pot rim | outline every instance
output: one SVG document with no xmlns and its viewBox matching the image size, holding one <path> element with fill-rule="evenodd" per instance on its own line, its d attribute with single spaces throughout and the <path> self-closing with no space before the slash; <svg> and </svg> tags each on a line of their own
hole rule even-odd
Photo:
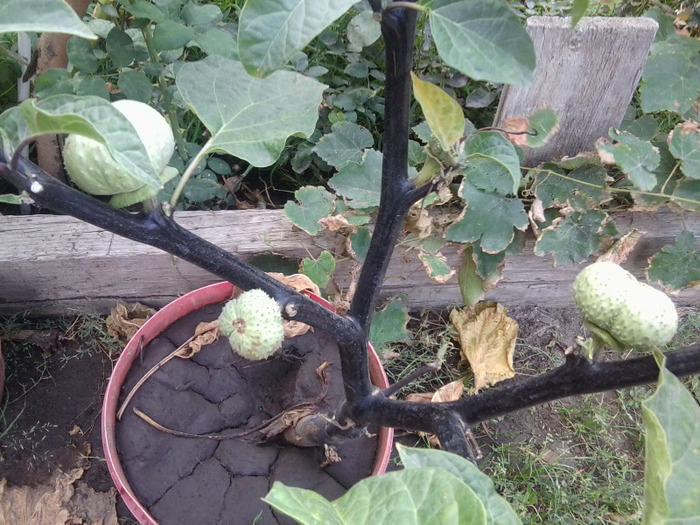
<svg viewBox="0 0 700 525">
<path fill-rule="evenodd" d="M 137 498 L 129 484 L 119 458 L 116 442 L 116 415 L 121 388 L 131 366 L 143 348 L 176 321 L 193 311 L 208 305 L 222 302 L 230 298 L 235 288 L 230 282 L 218 282 L 192 291 L 176 299 L 158 311 L 142 326 L 125 346 L 116 363 L 108 383 L 103 402 L 101 418 L 101 428 L 103 447 L 108 470 L 118 492 L 133 515 L 143 525 L 159 525 Z M 388 464 L 393 444 L 394 428 L 380 427 L 378 434 L 377 454 L 371 475 L 383 474 Z M 381 388 L 388 387 L 388 379 L 377 354 L 368 342 L 370 375 L 373 383 Z M 308 296 L 328 309 L 335 311 L 333 305 L 318 295 L 308 292 Z"/>
</svg>

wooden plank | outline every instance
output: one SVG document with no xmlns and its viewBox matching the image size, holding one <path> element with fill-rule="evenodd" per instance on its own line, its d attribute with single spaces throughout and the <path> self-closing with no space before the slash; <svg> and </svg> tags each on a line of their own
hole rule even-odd
<svg viewBox="0 0 700 525">
<path fill-rule="evenodd" d="M 532 17 L 527 20 L 526 27 L 534 42 L 537 61 L 533 83 L 529 86 L 508 86 L 504 88 L 495 120 L 495 126 L 503 126 L 506 119 L 519 116 L 526 117 L 543 105 L 554 109 L 559 117 L 559 131 L 546 146 L 527 152 L 524 165 L 534 166 L 544 161 L 557 160 L 564 156 L 574 156 L 580 152 L 593 150 L 595 141 L 601 137 L 607 137 L 609 128 L 619 126 L 639 82 L 649 49 L 658 27 L 657 22 L 649 18 L 631 18 L 599 17 L 582 19 L 574 30 L 570 30 L 570 18 Z"/>
<path fill-rule="evenodd" d="M 183 293 L 218 280 L 215 276 L 156 249 L 127 240 L 72 218 L 63 216 L 38 215 L 28 217 L 0 215 L 0 315 L 29 311 L 34 315 L 70 314 L 85 311 L 104 313 L 110 310 L 117 300 L 136 301 L 159 307 Z M 246 260 L 259 253 L 273 253 L 296 259 L 318 254 L 322 249 L 334 250 L 345 243 L 342 235 L 329 233 L 312 238 L 297 229 L 277 209 L 215 212 L 180 212 L 175 217 L 183 226 Z M 507 258 L 503 280 L 487 296 L 509 305 L 529 305 L 568 306 L 572 304 L 570 284 L 582 265 L 553 269 L 551 257 L 540 258 L 533 255 L 534 241 L 527 240 L 524 254 Z M 440 308 L 461 303 L 456 277 L 445 284 L 435 283 L 427 277 L 415 253 L 399 246 L 391 261 L 382 296 L 404 295 L 411 308 L 431 307 Z M 617 217 L 615 221 L 621 231 L 636 228 L 648 232 L 625 266 L 640 276 L 649 256 L 665 245 L 673 243 L 682 226 L 680 216 L 667 210 L 655 214 L 631 213 Z M 700 306 L 700 288 L 682 292 L 676 299 L 678 304 Z M 688 214 L 684 217 L 685 227 L 700 237 L 700 214 Z M 349 282 L 349 264 L 339 264 L 336 276 L 339 285 L 344 288 Z M 452 247 L 444 252 L 452 266 L 458 266 L 460 258 L 457 247 Z"/>
</svg>

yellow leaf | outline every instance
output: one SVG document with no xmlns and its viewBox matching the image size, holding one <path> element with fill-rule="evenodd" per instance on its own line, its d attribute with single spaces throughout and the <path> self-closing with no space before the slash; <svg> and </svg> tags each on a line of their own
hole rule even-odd
<svg viewBox="0 0 700 525">
<path fill-rule="evenodd" d="M 419 103 L 428 124 L 433 134 L 438 140 L 444 151 L 449 151 L 451 146 L 464 135 L 465 119 L 461 108 L 457 101 L 436 85 L 419 79 L 415 74 L 411 73 L 414 96 Z"/>
<path fill-rule="evenodd" d="M 462 357 L 468 361 L 474 374 L 475 389 L 478 390 L 514 376 L 513 357 L 517 335 L 518 325 L 516 321 L 506 315 L 506 308 L 495 302 L 481 302 L 470 308 L 454 309 L 450 315 L 450 320 L 457 331 L 459 336 Z"/>
</svg>

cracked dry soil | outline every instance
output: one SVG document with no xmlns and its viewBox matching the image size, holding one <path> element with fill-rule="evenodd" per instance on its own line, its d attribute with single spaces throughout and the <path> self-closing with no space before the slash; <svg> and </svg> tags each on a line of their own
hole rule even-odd
<svg viewBox="0 0 700 525">
<path fill-rule="evenodd" d="M 318 397 L 324 388 L 315 370 L 326 361 L 332 378 L 323 403 L 336 407 L 344 398 L 337 347 L 330 338 L 321 334 L 310 333 L 285 342 L 282 358 L 258 362 L 247 361 L 233 354 L 225 338 L 205 347 L 190 359 L 176 358 L 170 361 L 140 388 L 116 428 L 118 450 L 129 483 L 140 500 L 161 525 L 200 524 L 241 525 L 255 523 L 259 525 L 294 524 L 293 520 L 278 515 L 261 500 L 275 481 L 316 491 L 330 499 L 338 498 L 353 484 L 371 473 L 377 449 L 376 437 L 358 438 L 338 445 L 337 452 L 342 460 L 321 469 L 325 457 L 323 449 L 284 446 L 274 441 L 257 446 L 241 438 L 214 439 L 179 437 L 154 428 L 135 414 L 135 407 L 165 427 L 191 433 L 227 433 L 254 428 L 289 407 Z M 212 305 L 189 314 L 145 347 L 142 360 L 133 366 L 122 390 L 122 398 L 151 367 L 190 337 L 198 323 L 217 318 L 222 305 Z"/>
</svg>

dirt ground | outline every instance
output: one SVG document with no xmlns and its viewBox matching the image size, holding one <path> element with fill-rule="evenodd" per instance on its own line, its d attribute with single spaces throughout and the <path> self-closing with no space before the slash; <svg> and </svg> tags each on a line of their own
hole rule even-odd
<svg viewBox="0 0 700 525">
<path fill-rule="evenodd" d="M 0 511 L 13 488 L 51 486 L 57 491 L 56 472 L 72 473 L 70 480 L 63 480 L 61 487 L 73 487 L 62 504 L 77 523 L 93 523 L 116 524 L 115 518 L 96 518 L 85 515 L 91 497 L 99 497 L 101 507 L 115 509 L 120 523 L 131 523 L 131 515 L 117 495 L 107 470 L 100 435 L 100 413 L 103 393 L 118 352 L 88 330 L 81 331 L 65 320 L 51 325 L 30 320 L 15 319 L 4 323 L 3 351 L 7 370 L 0 435 Z M 580 333 L 580 320 L 574 309 L 532 308 L 510 309 L 509 314 L 520 323 L 519 342 L 515 360 L 516 372 L 522 377 L 551 368 L 563 361 L 563 349 L 571 345 Z M 548 404 L 533 410 L 523 410 L 488 424 L 488 431 L 474 429 L 486 456 L 491 445 L 506 441 L 537 441 L 552 443 L 552 453 L 556 455 L 568 454 L 573 462 L 578 452 L 567 443 L 567 432 Z M 34 508 L 39 504 L 23 492 L 24 506 Z M 399 440 L 413 444 L 417 438 L 398 432 Z"/>
</svg>

